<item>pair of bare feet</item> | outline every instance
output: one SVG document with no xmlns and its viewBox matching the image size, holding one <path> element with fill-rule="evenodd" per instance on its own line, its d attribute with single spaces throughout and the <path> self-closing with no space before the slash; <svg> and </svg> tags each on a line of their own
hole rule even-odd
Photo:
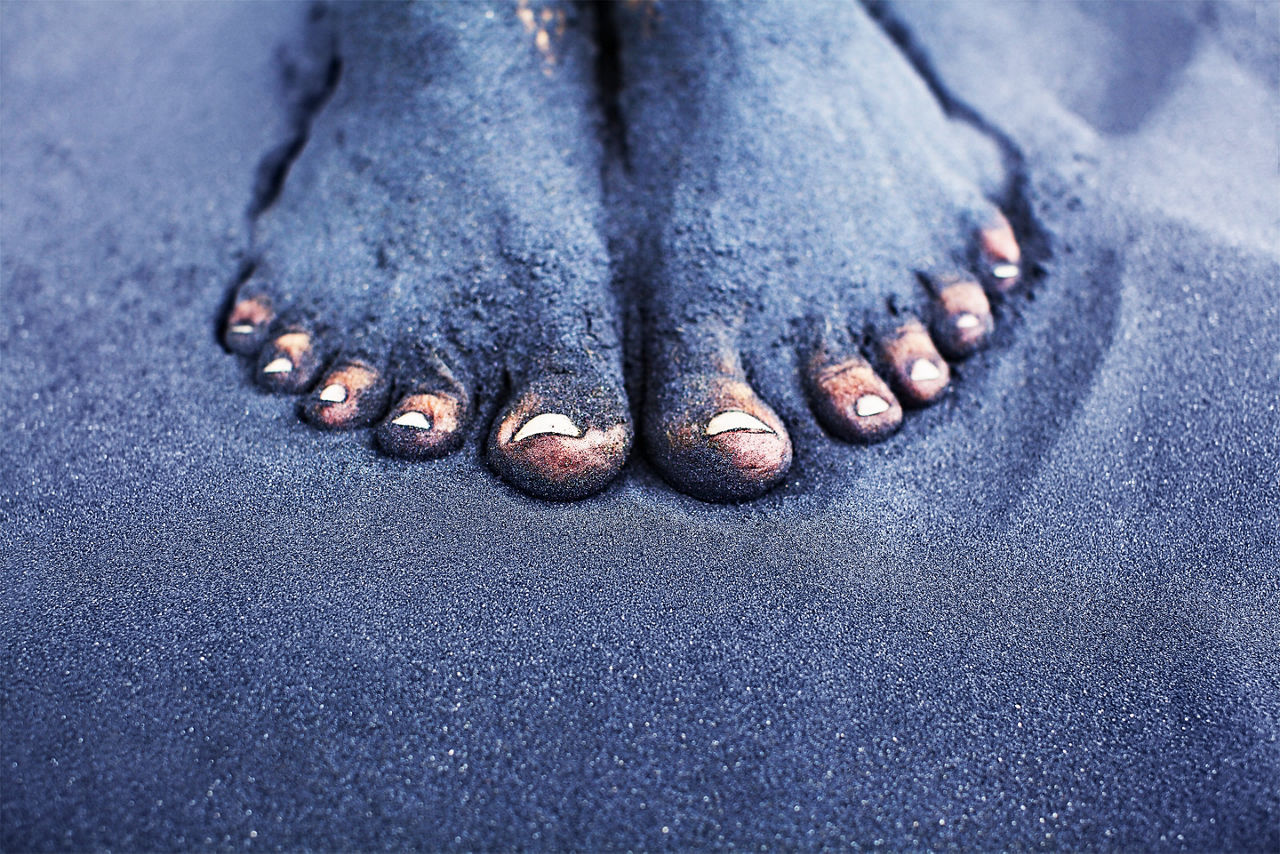
<svg viewBox="0 0 1280 854">
<path fill-rule="evenodd" d="M 983 134 L 948 118 L 924 82 L 870 15 L 857 4 L 630 2 L 606 7 L 523 0 L 478 3 L 338 6 L 315 18 L 318 32 L 332 33 L 342 73 L 273 205 L 256 219 L 255 267 L 233 294 L 222 331 L 228 349 L 256 359 L 255 378 L 268 391 L 304 395 L 301 417 L 327 430 L 372 426 L 377 447 L 394 456 L 426 460 L 459 449 L 493 392 L 501 393 L 487 441 L 488 462 L 506 481 L 534 496 L 571 500 L 597 492 L 619 473 L 633 445 L 631 387 L 647 457 L 674 487 L 702 499 L 725 501 L 756 498 L 785 478 L 793 455 L 787 428 L 752 380 L 790 348 L 816 419 L 838 439 L 872 443 L 893 434 L 908 408 L 929 405 L 946 392 L 952 361 L 980 349 L 994 328 L 990 301 L 1019 282 L 1021 256 L 1012 228 L 990 199 L 1005 181 L 997 149 Z M 634 321 L 624 348 L 623 316 Z"/>
</svg>

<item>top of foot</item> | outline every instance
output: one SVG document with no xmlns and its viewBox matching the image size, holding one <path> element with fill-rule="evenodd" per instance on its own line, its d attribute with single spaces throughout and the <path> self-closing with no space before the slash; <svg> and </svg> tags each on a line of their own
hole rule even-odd
<svg viewBox="0 0 1280 854">
<path fill-rule="evenodd" d="M 948 118 L 920 76 L 875 22 L 855 3 L 670 4 L 624 6 L 617 10 L 627 163 L 615 184 L 620 219 L 614 242 L 625 250 L 628 276 L 642 286 L 649 357 L 641 434 L 657 466 L 674 486 L 702 499 L 729 501 L 755 497 L 783 480 L 792 456 L 786 427 L 767 402 L 786 391 L 752 385 L 783 347 L 795 347 L 814 414 L 836 438 L 864 442 L 884 439 L 900 426 L 905 408 L 928 406 L 944 395 L 952 377 L 947 359 L 961 359 L 983 346 L 994 325 L 990 299 L 1014 287 L 1021 274 L 1019 246 L 1007 221 L 983 191 L 1002 179 L 998 151 L 983 135 Z"/>
<path fill-rule="evenodd" d="M 357 4 L 336 6 L 314 24 L 334 46 L 338 80 L 329 101 L 310 119 L 307 137 L 276 201 L 256 222 L 257 267 L 234 295 L 223 329 L 228 348 L 254 358 L 256 379 L 265 390 L 305 395 L 299 413 L 317 427 L 340 430 L 374 424 L 378 448 L 402 459 L 429 459 L 457 450 L 473 432 L 482 395 L 491 401 L 505 385 L 511 393 L 495 418 L 488 459 L 503 478 L 525 492 L 545 498 L 576 499 L 600 490 L 618 473 L 632 439 L 605 248 L 599 233 L 601 163 L 588 15 L 569 3 L 523 1 L 500 10 L 472 4 Z"/>
<path fill-rule="evenodd" d="M 606 209 L 602 199 L 601 94 L 592 37 L 596 7 L 519 1 L 507 14 L 480 6 L 449 4 L 340 6 L 327 22 L 342 72 L 330 102 L 310 120 L 309 135 L 275 205 L 258 219 L 256 269 L 235 293 L 223 329 L 228 348 L 255 358 L 255 378 L 268 391 L 306 394 L 299 412 L 326 430 L 374 425 L 377 445 L 392 456 L 424 460 L 455 451 L 488 416 L 487 460 L 501 478 L 530 496 L 571 501 L 605 488 L 627 459 L 633 435 L 603 223 L 645 325 L 633 336 L 644 356 L 642 437 L 649 459 L 674 487 L 706 501 L 754 499 L 786 480 L 794 452 L 786 422 L 776 409 L 779 348 L 793 348 L 813 415 L 837 439 L 870 443 L 892 435 L 910 409 L 936 403 L 952 382 L 951 363 L 983 347 L 994 326 L 992 303 L 1021 280 L 1021 250 L 1011 227 L 989 196 L 1004 180 L 997 149 L 982 134 L 949 118 L 912 66 L 861 7 L 853 4 L 622 4 L 608 14 L 620 84 L 616 113 L 624 132 Z M 482 407 L 504 388 L 496 413 Z"/>
</svg>

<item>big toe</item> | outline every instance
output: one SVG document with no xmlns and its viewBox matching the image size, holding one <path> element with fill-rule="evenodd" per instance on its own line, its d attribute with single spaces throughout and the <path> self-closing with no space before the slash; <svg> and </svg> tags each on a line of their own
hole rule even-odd
<svg viewBox="0 0 1280 854">
<path fill-rule="evenodd" d="M 587 385 L 580 381 L 545 379 L 528 387 L 514 397 L 496 421 L 489 439 L 488 458 L 491 465 L 504 480 L 532 496 L 554 500 L 576 500 L 600 491 L 619 473 L 629 453 L 634 435 L 623 393 L 611 384 Z"/>
<path fill-rule="evenodd" d="M 650 402 L 653 410 L 647 420 L 646 438 L 654 462 L 667 480 L 678 489 L 702 500 L 722 502 L 743 501 L 758 497 L 783 481 L 794 457 L 790 438 L 779 416 L 744 381 L 719 377 L 690 383 L 685 394 Z"/>
</svg>

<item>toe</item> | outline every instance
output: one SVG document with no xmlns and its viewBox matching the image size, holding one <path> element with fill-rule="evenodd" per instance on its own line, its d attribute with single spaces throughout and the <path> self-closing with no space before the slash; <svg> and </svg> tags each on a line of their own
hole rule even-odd
<svg viewBox="0 0 1280 854">
<path fill-rule="evenodd" d="M 792 463 L 792 449 L 789 436 L 781 420 L 771 408 L 747 388 L 746 393 L 722 404 L 718 412 L 707 420 L 703 429 L 706 443 L 720 459 L 722 467 L 719 492 L 733 500 L 758 497 L 781 481 Z"/>
<path fill-rule="evenodd" d="M 646 432 L 654 462 L 671 484 L 682 491 L 702 500 L 724 502 L 750 500 L 765 493 L 783 480 L 791 464 L 793 454 L 790 438 L 779 416 L 742 380 L 717 377 L 686 382 L 687 392 L 676 397 L 655 402 L 656 413 Z"/>
<path fill-rule="evenodd" d="M 880 342 L 880 351 L 891 382 L 904 402 L 911 405 L 924 406 L 935 402 L 947 388 L 950 376 L 949 366 L 939 353 L 928 333 L 920 322 L 913 318 L 904 323 L 894 332 Z"/>
<path fill-rule="evenodd" d="M 441 457 L 457 449 L 462 443 L 465 429 L 470 419 L 470 409 L 467 397 L 460 389 L 447 390 L 415 391 L 402 395 L 375 431 L 375 439 L 380 449 L 391 456 L 413 460 L 423 460 Z"/>
<path fill-rule="evenodd" d="M 994 327 L 994 323 L 989 302 L 984 290 L 977 282 L 953 278 L 945 281 L 935 281 L 936 300 L 932 310 L 931 331 L 938 348 L 951 358 L 962 358 L 973 353 L 985 344 Z"/>
<path fill-rule="evenodd" d="M 320 429 L 349 429 L 370 424 L 380 415 L 386 403 L 388 384 L 379 371 L 363 361 L 343 361 L 326 373 L 302 407 L 303 418 Z"/>
<path fill-rule="evenodd" d="M 810 362 L 808 379 L 812 406 L 819 421 L 829 432 L 847 441 L 869 443 L 880 441 L 892 435 L 901 425 L 903 414 L 902 407 L 888 385 L 874 370 L 867 360 L 859 356 L 836 360 L 819 355 Z"/>
<path fill-rule="evenodd" d="M 294 394 L 307 390 L 316 378 L 322 366 L 314 335 L 304 330 L 293 328 L 280 333 L 264 347 L 259 355 L 256 379 L 260 386 L 272 392 Z"/>
<path fill-rule="evenodd" d="M 533 385 L 515 397 L 495 423 L 489 442 L 488 460 L 495 470 L 508 482 L 532 496 L 556 500 L 574 500 L 594 494 L 606 486 L 618 474 L 630 451 L 633 434 L 622 391 L 606 387 L 580 387 L 580 383 L 544 382 Z"/>
<path fill-rule="evenodd" d="M 237 297 L 224 319 L 223 342 L 229 351 L 242 355 L 252 355 L 261 349 L 266 340 L 269 327 L 275 316 L 270 300 L 263 295 Z"/>
<path fill-rule="evenodd" d="M 978 232 L 979 267 L 988 286 L 996 293 L 1006 293 L 1018 284 L 1021 278 L 1021 250 L 1010 224 L 1003 215 L 996 213 L 990 223 Z"/>
</svg>

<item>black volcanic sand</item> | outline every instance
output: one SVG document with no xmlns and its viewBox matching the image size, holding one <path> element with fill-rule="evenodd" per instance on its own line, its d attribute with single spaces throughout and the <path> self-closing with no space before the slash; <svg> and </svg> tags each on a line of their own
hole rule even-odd
<svg viewBox="0 0 1280 854">
<path fill-rule="evenodd" d="M 1014 177 L 1052 242 L 1037 287 L 1002 310 L 993 347 L 960 366 L 953 393 L 880 446 L 854 447 L 824 437 L 782 352 L 770 401 L 790 427 L 797 456 L 787 483 L 753 504 L 712 506 L 669 490 L 638 456 L 600 496 L 567 506 L 525 497 L 486 471 L 480 422 L 459 454 L 431 463 L 401 463 L 374 452 L 364 434 L 318 433 L 279 399 L 253 390 L 244 365 L 224 355 L 214 335 L 220 304 L 244 261 L 258 165 L 291 134 L 283 57 L 300 55 L 305 9 L 288 5 L 5 5 L 0 53 L 3 449 L 0 509 L 5 531 L 0 811 L 5 850 L 272 846 L 334 848 L 864 847 L 1065 847 L 1274 850 L 1280 843 L 1278 495 L 1280 342 L 1275 5 L 927 3 L 877 9 L 948 108 L 1003 134 L 1024 159 Z"/>
</svg>

